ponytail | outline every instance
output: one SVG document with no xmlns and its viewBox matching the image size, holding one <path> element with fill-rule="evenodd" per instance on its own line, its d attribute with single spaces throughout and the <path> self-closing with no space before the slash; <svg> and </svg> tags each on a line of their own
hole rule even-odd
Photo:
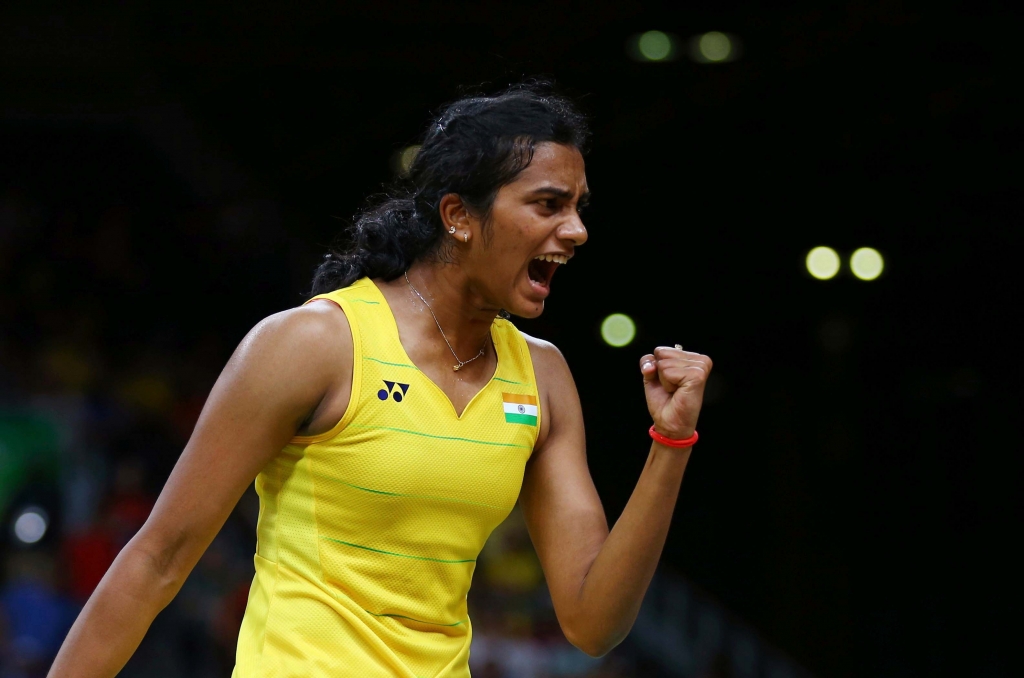
<svg viewBox="0 0 1024 678">
<path fill-rule="evenodd" d="M 435 247 L 440 236 L 436 228 L 418 216 L 413 199 L 392 197 L 359 214 L 349 233 L 351 246 L 343 251 L 330 251 L 315 271 L 312 287 L 313 296 L 346 287 L 362 277 L 393 279 L 403 274 L 415 260 Z"/>
</svg>

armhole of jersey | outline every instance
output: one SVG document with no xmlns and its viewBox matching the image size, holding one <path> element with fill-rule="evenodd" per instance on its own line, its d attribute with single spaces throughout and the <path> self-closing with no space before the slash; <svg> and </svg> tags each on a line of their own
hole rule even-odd
<svg viewBox="0 0 1024 678">
<path fill-rule="evenodd" d="M 354 417 L 361 393 L 362 352 L 361 347 L 361 335 L 351 307 L 344 298 L 335 298 L 323 295 L 309 300 L 305 304 L 318 300 L 329 301 L 336 304 L 345 313 L 351 333 L 353 348 L 353 356 L 352 379 L 350 397 L 342 418 L 329 430 L 322 433 L 310 436 L 294 436 L 288 444 L 305 445 L 326 441 L 340 434 Z"/>
<path fill-rule="evenodd" d="M 541 427 L 543 423 L 544 409 L 538 381 L 536 375 L 529 345 L 524 335 L 511 323 L 507 321 L 511 332 L 515 338 L 515 342 L 518 346 L 523 360 L 532 381 L 538 404 L 538 419 L 536 429 L 536 435 L 534 441 L 534 447 L 540 436 Z"/>
</svg>

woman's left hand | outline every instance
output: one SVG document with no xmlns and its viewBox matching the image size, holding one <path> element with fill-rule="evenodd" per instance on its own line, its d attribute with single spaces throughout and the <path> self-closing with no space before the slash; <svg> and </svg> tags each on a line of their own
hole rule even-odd
<svg viewBox="0 0 1024 678">
<path fill-rule="evenodd" d="M 708 356 L 671 347 L 657 347 L 653 353 L 642 357 L 640 363 L 645 385 L 647 404 L 657 432 L 672 439 L 688 439 L 694 432 L 702 403 L 705 385 L 712 368 L 712 361 Z"/>
</svg>

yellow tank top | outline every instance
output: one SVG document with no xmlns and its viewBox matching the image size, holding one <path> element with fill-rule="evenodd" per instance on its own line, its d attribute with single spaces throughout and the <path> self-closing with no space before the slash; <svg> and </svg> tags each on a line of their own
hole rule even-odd
<svg viewBox="0 0 1024 678">
<path fill-rule="evenodd" d="M 514 326 L 506 320 L 496 320 L 490 329 L 498 365 L 489 383 L 470 401 L 460 418 L 445 394 L 411 362 L 400 342 L 397 325 L 384 297 L 372 281 L 365 277 L 346 288 L 320 296 L 338 303 L 347 315 L 355 347 L 350 405 L 336 427 L 322 435 L 294 438 L 255 479 L 260 502 L 254 579 L 240 632 L 233 678 L 467 677 L 471 627 L 467 612 L 467 596 L 479 551 L 494 528 L 505 519 L 518 499 L 525 467 L 539 432 L 539 399 L 528 345 Z"/>
</svg>

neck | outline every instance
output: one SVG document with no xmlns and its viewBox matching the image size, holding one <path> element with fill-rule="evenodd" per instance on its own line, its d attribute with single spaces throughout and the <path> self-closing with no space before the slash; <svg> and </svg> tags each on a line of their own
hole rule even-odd
<svg viewBox="0 0 1024 678">
<path fill-rule="evenodd" d="M 473 285 L 460 267 L 435 263 L 416 262 L 408 272 L 409 283 L 424 297 L 422 301 L 401 277 L 395 281 L 406 287 L 407 296 L 419 333 L 423 336 L 439 335 L 440 346 L 447 353 L 449 348 L 443 343 L 445 338 L 461 360 L 467 361 L 476 356 L 488 340 L 491 325 L 498 312 Z"/>
</svg>

